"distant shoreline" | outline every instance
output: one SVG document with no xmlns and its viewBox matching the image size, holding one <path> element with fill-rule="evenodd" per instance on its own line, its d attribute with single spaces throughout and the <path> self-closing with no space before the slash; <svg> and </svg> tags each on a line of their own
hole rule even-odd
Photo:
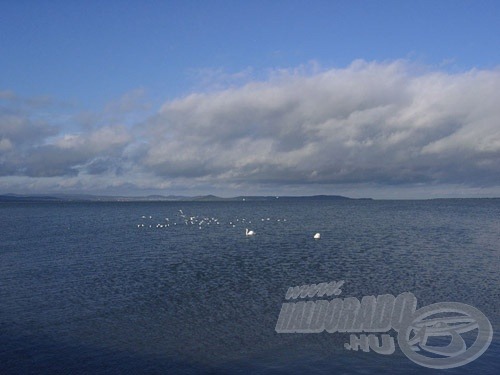
<svg viewBox="0 0 500 375">
<path fill-rule="evenodd" d="M 80 195 L 64 194 L 56 194 L 52 195 L 48 194 L 33 195 L 13 194 L 2 194 L 0 197 L 0 203 L 17 202 L 35 203 L 46 202 L 236 202 L 240 201 L 259 202 L 285 200 L 289 201 L 298 200 L 311 200 L 348 201 L 396 201 L 405 200 L 409 201 L 444 200 L 471 200 L 500 199 L 500 197 L 462 197 L 410 199 L 385 199 L 363 198 L 354 198 L 338 195 L 318 195 L 296 196 L 250 196 L 220 197 L 213 195 L 191 196 L 176 196 L 172 195 L 166 196 L 159 195 L 139 196 L 110 196 L 90 195 L 84 194 Z"/>
<path fill-rule="evenodd" d="M 353 198 L 337 195 L 322 195 L 300 196 L 241 196 L 225 198 L 213 195 L 193 196 L 164 196 L 160 195 L 140 196 L 109 196 L 87 195 L 68 195 L 64 194 L 46 195 L 33 195 L 11 194 L 0 195 L 0 202 L 93 202 L 181 202 L 185 201 L 208 202 L 216 202 L 220 201 L 224 202 L 247 201 L 263 201 L 290 200 L 306 199 L 313 200 L 371 200 L 371 198 Z"/>
</svg>

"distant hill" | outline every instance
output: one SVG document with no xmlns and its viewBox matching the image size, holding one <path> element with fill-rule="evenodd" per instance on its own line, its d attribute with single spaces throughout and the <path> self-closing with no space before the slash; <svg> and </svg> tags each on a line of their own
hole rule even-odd
<svg viewBox="0 0 500 375">
<path fill-rule="evenodd" d="M 46 195 L 32 195 L 10 194 L 6 194 L 4 195 L 0 195 L 0 202 L 32 202 L 53 201 L 68 202 L 72 201 L 95 202 L 117 202 L 121 201 L 125 202 L 128 201 L 132 202 L 139 201 L 168 201 L 187 200 L 191 200 L 191 197 L 177 196 L 170 195 L 170 196 L 153 195 L 140 197 L 122 196 L 106 196 L 82 194 L 55 194 L 50 196 Z"/>
<path fill-rule="evenodd" d="M 194 197 L 170 195 L 166 196 L 160 195 L 154 195 L 134 197 L 132 196 L 105 196 L 81 194 L 65 194 L 43 195 L 0 194 L 0 202 L 69 202 L 73 201 L 90 202 L 145 202 L 168 201 L 205 201 L 209 202 L 218 201 L 276 201 L 277 199 L 284 200 L 340 200 L 349 200 L 354 198 L 337 195 L 290 196 L 240 196 L 227 198 L 219 197 L 214 195 L 194 196 Z"/>
<path fill-rule="evenodd" d="M 337 195 L 314 195 L 310 196 L 241 196 L 233 198 L 228 199 L 234 200 L 257 201 L 265 201 L 281 199 L 282 200 L 299 200 L 297 199 L 304 200 L 326 200 L 324 199 L 333 200 L 347 200 L 354 199 L 348 197 Z"/>
<path fill-rule="evenodd" d="M 0 202 L 27 202 L 56 201 L 60 201 L 62 200 L 58 198 L 53 196 L 35 195 L 31 196 L 24 195 L 10 194 L 6 194 L 4 195 L 0 195 Z"/>
</svg>

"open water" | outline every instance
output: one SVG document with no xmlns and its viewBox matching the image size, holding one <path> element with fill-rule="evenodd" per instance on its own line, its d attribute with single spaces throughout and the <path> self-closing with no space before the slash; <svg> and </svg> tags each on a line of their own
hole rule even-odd
<svg viewBox="0 0 500 375">
<path fill-rule="evenodd" d="M 342 374 L 401 373 L 500 374 L 500 199 L 400 201 L 277 199 L 263 202 L 39 203 L 0 203 L 0 374 Z M 343 280 L 340 296 L 322 297 L 327 299 L 413 293 L 417 299 L 419 308 L 439 302 L 457 302 L 475 307 L 487 317 L 493 329 L 491 344 L 483 354 L 468 364 L 447 370 L 432 369 L 413 362 L 399 349 L 396 330 L 388 332 L 395 341 L 395 352 L 388 356 L 373 351 L 346 350 L 345 344 L 350 342 L 350 332 L 277 333 L 275 329 L 283 302 L 299 302 L 284 299 L 289 287 Z M 256 232 L 255 236 L 245 236 L 245 227 Z M 321 232 L 321 240 L 312 239 L 315 232 Z"/>
</svg>

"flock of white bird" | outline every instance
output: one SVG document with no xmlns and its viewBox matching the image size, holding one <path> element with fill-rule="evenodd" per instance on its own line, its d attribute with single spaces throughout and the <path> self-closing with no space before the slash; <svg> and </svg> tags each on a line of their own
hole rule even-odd
<svg viewBox="0 0 500 375">
<path fill-rule="evenodd" d="M 218 218 L 212 217 L 186 215 L 181 209 L 178 214 L 177 219 L 173 218 L 165 217 L 161 223 L 153 224 L 143 223 L 137 224 L 138 229 L 146 227 L 151 228 L 168 228 L 172 226 L 183 225 L 194 226 L 198 226 L 199 230 L 203 228 L 203 226 L 218 225 L 224 224 Z M 237 224 L 247 225 L 252 223 L 251 220 L 237 218 L 234 220 L 228 222 L 228 225 L 235 228 Z M 256 235 L 256 231 L 245 228 L 245 235 L 249 237 Z M 147 216 L 143 215 L 142 220 L 152 220 L 154 216 Z M 315 239 L 320 239 L 321 237 L 320 233 L 315 233 L 313 237 Z M 272 220 L 270 217 L 259 219 L 263 222 Z M 285 222 L 288 220 L 277 218 L 277 222 Z"/>
</svg>

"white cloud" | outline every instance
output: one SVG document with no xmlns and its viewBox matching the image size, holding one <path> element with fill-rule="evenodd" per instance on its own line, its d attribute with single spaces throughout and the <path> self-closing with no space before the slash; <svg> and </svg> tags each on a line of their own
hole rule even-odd
<svg viewBox="0 0 500 375">
<path fill-rule="evenodd" d="M 500 88 L 500 71 L 472 71 L 460 74 L 448 74 L 441 72 L 415 73 L 410 65 L 401 61 L 386 63 L 369 63 L 358 61 L 347 68 L 328 70 L 310 75 L 280 72 L 279 79 L 254 83 L 213 93 L 195 94 L 165 104 L 146 132 L 151 146 L 144 160 L 144 164 L 160 176 L 176 177 L 185 172 L 194 177 L 211 178 L 215 181 L 224 178 L 229 182 L 240 181 L 305 184 L 312 183 L 337 184 L 358 182 L 383 184 L 430 183 L 500 184 L 498 169 L 500 154 L 500 111 L 495 94 Z M 495 172 L 499 177 L 491 178 Z"/>
<path fill-rule="evenodd" d="M 281 193 L 319 192 L 330 188 L 368 191 L 373 186 L 389 191 L 406 186 L 442 190 L 444 186 L 458 186 L 462 189 L 500 189 L 500 108 L 497 97 L 500 90 L 500 70 L 473 70 L 456 74 L 423 70 L 403 61 L 381 63 L 357 61 L 343 69 L 322 69 L 317 65 L 273 72 L 268 79 L 208 92 L 199 92 L 164 103 L 157 114 L 144 119 L 149 107 L 141 90 L 134 91 L 106 107 L 105 115 L 86 115 L 86 125 L 77 130 L 48 124 L 31 115 L 0 107 L 0 150 L 3 154 L 0 165 L 0 175 L 38 178 L 46 184 L 57 179 L 57 186 L 99 190 L 108 189 L 171 189 L 210 190 L 271 192 L 274 188 Z M 135 122 L 134 127 L 123 117 L 130 110 Z M 220 87 L 227 87 L 227 76 L 215 71 L 224 81 Z M 16 95 L 4 92 L 3 99 L 8 101 Z M 240 78 L 249 79 L 243 72 Z"/>
</svg>

